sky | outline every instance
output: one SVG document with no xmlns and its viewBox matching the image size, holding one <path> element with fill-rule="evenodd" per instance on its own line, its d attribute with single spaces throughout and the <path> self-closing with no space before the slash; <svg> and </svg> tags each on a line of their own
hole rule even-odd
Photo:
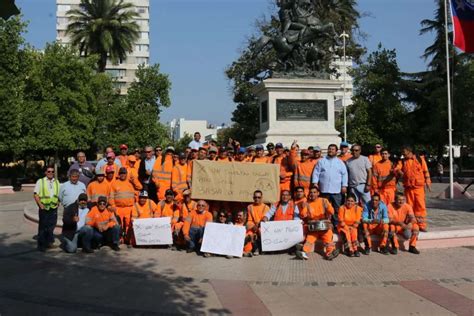
<svg viewBox="0 0 474 316">
<path fill-rule="evenodd" d="M 172 83 L 171 98 L 171 107 L 163 110 L 160 121 L 167 122 L 174 118 L 205 120 L 214 124 L 230 123 L 235 105 L 232 100 L 231 87 L 224 74 L 225 68 L 238 58 L 240 50 L 244 47 L 245 39 L 255 31 L 255 20 L 270 13 L 273 0 L 150 0 L 150 63 L 159 63 L 162 72 L 168 74 Z M 431 35 L 419 36 L 420 21 L 427 18 L 432 19 L 435 8 L 435 0 L 358 0 L 358 10 L 364 15 L 360 20 L 361 29 L 368 37 L 360 42 L 371 53 L 380 42 L 385 48 L 396 49 L 400 70 L 407 72 L 419 71 L 425 69 L 425 62 L 420 56 L 433 39 Z M 17 5 L 29 23 L 26 41 L 41 50 L 46 43 L 54 41 L 56 34 L 56 0 L 16 0 Z"/>
</svg>

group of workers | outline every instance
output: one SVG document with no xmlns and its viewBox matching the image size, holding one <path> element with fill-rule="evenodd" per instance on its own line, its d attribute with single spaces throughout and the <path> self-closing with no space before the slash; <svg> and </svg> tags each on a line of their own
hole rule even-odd
<svg viewBox="0 0 474 316">
<path fill-rule="evenodd" d="M 324 257 L 332 261 L 339 253 L 333 239 L 335 231 L 340 237 L 342 249 L 348 256 L 360 257 L 360 251 L 368 256 L 372 248 L 371 235 L 379 236 L 379 251 L 383 254 L 397 254 L 399 247 L 398 234 L 409 240 L 409 252 L 417 254 L 416 243 L 420 231 L 426 231 L 425 185 L 430 189 L 430 179 L 426 162 L 409 147 L 403 148 L 403 158 L 396 165 L 391 161 L 389 151 L 376 144 L 374 153 L 368 157 L 361 155 L 361 146 L 341 143 L 339 148 L 334 144 L 328 145 L 326 157 L 318 146 L 300 150 L 296 141 L 287 149 L 280 143 L 275 144 L 260 145 L 244 148 L 237 142 L 232 140 L 225 146 L 217 148 L 214 143 L 205 144 L 200 141 L 200 133 L 196 133 L 185 152 L 175 153 L 174 147 L 145 147 L 143 151 L 135 150 L 130 154 L 127 145 L 120 145 L 120 155 L 116 156 L 111 146 L 105 149 L 105 157 L 94 166 L 86 161 L 85 153 L 78 153 L 77 160 L 69 169 L 69 181 L 61 184 L 54 178 L 54 167 L 46 167 L 45 177 L 38 180 L 34 192 L 34 197 L 39 209 L 38 249 L 43 252 L 54 244 L 53 231 L 57 221 L 57 212 L 60 202 L 64 208 L 61 247 L 67 252 L 76 252 L 79 245 L 87 254 L 106 243 L 119 252 L 121 243 L 136 247 L 132 226 L 133 220 L 145 218 L 170 217 L 174 244 L 168 246 L 172 249 L 185 249 L 189 252 L 200 251 L 206 223 L 210 221 L 245 226 L 246 232 L 243 254 L 248 257 L 262 253 L 260 227 L 261 221 L 301 220 L 304 228 L 305 242 L 291 250 L 299 259 L 307 259 L 309 252 L 316 251 L 316 241 L 322 241 Z M 238 202 L 191 200 L 193 160 L 210 160 L 223 163 L 230 162 L 278 164 L 280 168 L 280 201 L 271 205 L 263 203 L 263 193 L 259 189 L 253 193 L 254 202 L 249 205 Z M 396 193 L 399 179 L 403 183 L 404 193 Z M 365 243 L 364 249 L 359 245 Z"/>
</svg>

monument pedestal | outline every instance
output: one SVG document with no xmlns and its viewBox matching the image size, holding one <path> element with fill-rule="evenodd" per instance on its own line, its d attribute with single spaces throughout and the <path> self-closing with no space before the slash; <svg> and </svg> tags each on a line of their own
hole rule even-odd
<svg viewBox="0 0 474 316">
<path fill-rule="evenodd" d="M 265 80 L 253 89 L 259 100 L 260 110 L 260 130 L 256 137 L 255 144 L 265 144 L 269 142 L 275 143 L 280 142 L 289 147 L 296 138 L 301 149 L 310 146 L 319 146 L 325 151 L 330 143 L 339 144 L 341 140 L 339 133 L 335 128 L 334 111 L 334 94 L 342 88 L 340 81 L 320 79 L 300 79 L 273 78 Z"/>
</svg>

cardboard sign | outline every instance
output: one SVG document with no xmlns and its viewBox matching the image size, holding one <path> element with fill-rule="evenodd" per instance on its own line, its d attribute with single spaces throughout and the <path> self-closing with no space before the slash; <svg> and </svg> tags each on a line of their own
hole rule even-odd
<svg viewBox="0 0 474 316">
<path fill-rule="evenodd" d="M 202 160 L 193 160 L 192 187 L 192 198 L 197 199 L 244 202 L 253 202 L 253 192 L 256 190 L 262 190 L 264 201 L 273 203 L 279 200 L 279 183 L 280 169 L 278 164 L 263 164 L 251 163 L 229 162 L 225 163 L 221 162 Z"/>
<path fill-rule="evenodd" d="M 137 245 L 169 245 L 173 243 L 172 237 L 171 224 L 171 217 L 164 217 L 162 218 L 157 218 L 135 219 L 133 222 L 133 229 L 136 242 Z"/>
<path fill-rule="evenodd" d="M 238 257 L 242 257 L 243 253 L 243 249 L 246 230 L 244 226 L 239 226 L 208 222 L 206 224 L 201 248 L 201 252 L 205 252 L 222 255 L 228 255 Z"/>
<path fill-rule="evenodd" d="M 262 251 L 277 251 L 289 249 L 299 243 L 304 241 L 303 226 L 300 220 L 292 220 L 288 221 L 281 221 L 261 222 Z"/>
</svg>

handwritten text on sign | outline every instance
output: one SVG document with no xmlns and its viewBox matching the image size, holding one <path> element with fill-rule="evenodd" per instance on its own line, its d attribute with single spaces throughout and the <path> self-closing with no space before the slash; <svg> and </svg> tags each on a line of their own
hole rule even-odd
<svg viewBox="0 0 474 316">
<path fill-rule="evenodd" d="M 303 227 L 300 220 L 292 220 L 288 221 L 281 221 L 261 222 L 262 251 L 276 251 L 288 249 L 303 241 L 304 241 L 303 231 Z"/>
<path fill-rule="evenodd" d="M 215 254 L 235 256 L 238 257 L 242 257 L 246 230 L 244 226 L 239 226 L 207 222 L 206 224 L 201 248 L 201 252 L 206 252 Z"/>
<path fill-rule="evenodd" d="M 279 196 L 279 165 L 275 164 L 262 164 L 231 162 L 222 162 L 194 160 L 193 163 L 192 186 L 192 199 L 200 199 L 226 201 L 252 202 L 253 192 L 256 190 L 262 190 L 265 202 L 274 202 L 278 201 Z"/>
<path fill-rule="evenodd" d="M 167 245 L 173 243 L 172 237 L 171 224 L 170 225 L 171 219 L 170 217 L 165 217 L 161 218 L 134 219 L 133 223 L 133 230 L 137 245 Z"/>
</svg>

